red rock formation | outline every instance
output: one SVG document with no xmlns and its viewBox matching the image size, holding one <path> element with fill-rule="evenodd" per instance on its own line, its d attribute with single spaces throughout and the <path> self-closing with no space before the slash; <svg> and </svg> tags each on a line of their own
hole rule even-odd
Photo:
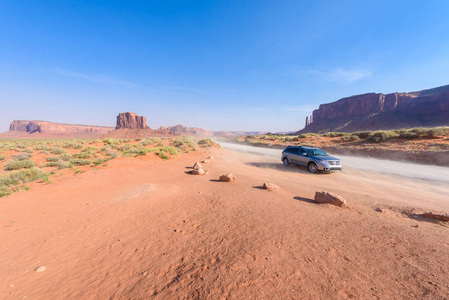
<svg viewBox="0 0 449 300">
<path fill-rule="evenodd" d="M 182 125 L 177 125 L 175 126 L 171 126 L 167 128 L 169 131 L 183 134 L 201 136 L 212 136 L 215 134 L 212 132 L 201 128 L 191 127 L 186 127 Z"/>
<path fill-rule="evenodd" d="M 315 110 L 310 118 L 306 118 L 306 128 L 299 133 L 312 132 L 343 131 L 372 130 L 386 129 L 409 128 L 423 126 L 438 126 L 449 125 L 449 85 L 441 87 L 417 92 L 405 93 L 380 94 L 372 93 L 352 96 L 330 103 L 320 105 L 319 109 Z"/>
<path fill-rule="evenodd" d="M 45 135 L 50 137 L 53 136 L 62 136 L 66 137 L 73 136 L 75 137 L 80 136 L 87 136 L 85 137 L 102 135 L 108 133 L 114 129 L 113 127 L 100 126 L 67 124 L 59 123 L 54 123 L 46 121 L 35 121 L 15 120 L 10 125 L 9 136 L 14 132 L 19 132 L 23 133 L 32 134 L 36 133 Z"/>
<path fill-rule="evenodd" d="M 146 124 L 146 119 L 144 116 L 140 116 L 135 113 L 127 112 L 125 113 L 120 113 L 117 117 L 117 122 L 116 129 L 145 129 L 149 127 Z"/>
</svg>

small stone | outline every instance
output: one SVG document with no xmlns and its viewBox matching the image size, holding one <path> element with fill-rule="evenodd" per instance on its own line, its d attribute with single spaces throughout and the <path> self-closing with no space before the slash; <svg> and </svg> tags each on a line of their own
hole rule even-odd
<svg viewBox="0 0 449 300">
<path fill-rule="evenodd" d="M 338 195 L 328 192 L 323 191 L 321 192 L 316 192 L 314 200 L 319 203 L 325 203 L 335 205 L 341 207 L 345 207 L 347 206 L 346 201 L 344 198 Z"/>
<path fill-rule="evenodd" d="M 441 213 L 437 213 L 430 212 L 422 214 L 426 217 L 431 218 L 443 221 L 449 221 L 449 214 Z"/>
<path fill-rule="evenodd" d="M 204 160 L 200 162 L 203 163 L 208 163 L 211 161 L 207 159 Z"/>
<path fill-rule="evenodd" d="M 235 182 L 236 180 L 236 178 L 234 174 L 232 173 L 228 173 L 230 174 L 221 175 L 219 178 L 220 181 L 229 182 Z"/>
<path fill-rule="evenodd" d="M 199 169 L 195 169 L 189 172 L 192 174 L 195 175 L 203 175 L 207 174 L 207 172 L 201 168 L 197 168 Z"/>
<path fill-rule="evenodd" d="M 196 162 L 193 167 L 193 169 L 202 169 L 203 168 L 201 164 L 198 162 Z"/>
<path fill-rule="evenodd" d="M 269 191 L 279 190 L 281 189 L 278 185 L 271 183 L 264 183 L 263 185 L 264 189 L 267 189 Z"/>
<path fill-rule="evenodd" d="M 386 212 L 386 210 L 382 208 L 376 208 L 375 211 L 378 212 L 383 212 L 381 213 Z"/>
<path fill-rule="evenodd" d="M 46 270 L 46 267 L 44 266 L 40 266 L 38 267 L 33 271 L 38 272 L 42 272 Z"/>
</svg>

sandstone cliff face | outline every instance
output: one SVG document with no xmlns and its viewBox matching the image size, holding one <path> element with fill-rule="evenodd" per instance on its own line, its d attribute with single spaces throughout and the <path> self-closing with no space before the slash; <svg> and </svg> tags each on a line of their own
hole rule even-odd
<svg viewBox="0 0 449 300">
<path fill-rule="evenodd" d="M 347 131 L 388 129 L 407 128 L 425 126 L 438 126 L 449 125 L 449 85 L 442 87 L 410 93 L 400 93 L 384 94 L 370 93 L 343 98 L 334 102 L 320 105 L 319 109 L 315 110 L 310 118 L 306 118 L 306 126 L 300 133 L 311 132 L 321 133 L 331 131 Z"/>
<path fill-rule="evenodd" d="M 81 135 L 87 136 L 94 135 L 100 135 L 108 133 L 114 129 L 113 127 L 100 126 L 84 125 L 79 125 L 58 123 L 54 123 L 46 121 L 35 121 L 15 120 L 10 125 L 10 132 L 21 132 L 31 134 L 38 133 L 46 135 L 63 136 L 74 135 L 72 136 Z"/>
<path fill-rule="evenodd" d="M 116 129 L 145 129 L 149 127 L 146 124 L 146 119 L 144 116 L 140 116 L 135 113 L 127 112 L 125 113 L 120 113 L 117 117 L 117 122 Z"/>
<path fill-rule="evenodd" d="M 186 127 L 182 125 L 178 125 L 174 126 L 171 126 L 166 129 L 170 131 L 189 135 L 204 136 L 213 136 L 213 132 L 201 128 L 191 127 Z"/>
</svg>

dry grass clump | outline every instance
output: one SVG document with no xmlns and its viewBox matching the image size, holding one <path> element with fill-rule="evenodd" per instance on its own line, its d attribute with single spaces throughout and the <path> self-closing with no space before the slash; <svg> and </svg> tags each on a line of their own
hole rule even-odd
<svg viewBox="0 0 449 300">
<path fill-rule="evenodd" d="M 213 147 L 211 146 L 215 147 L 220 148 L 221 146 L 210 138 L 205 138 L 207 139 L 202 139 L 198 141 L 198 143 L 200 146 L 207 147 Z"/>
<path fill-rule="evenodd" d="M 73 165 L 79 166 L 90 165 L 92 163 L 91 160 L 85 159 L 75 159 L 71 160 L 71 162 Z"/>
<path fill-rule="evenodd" d="M 34 167 L 32 168 L 11 173 L 0 178 L 0 197 L 6 196 L 11 194 L 14 190 L 13 191 L 14 186 L 22 185 L 22 184 L 34 181 L 40 179 L 43 173 L 40 169 Z"/>
<path fill-rule="evenodd" d="M 35 166 L 35 164 L 33 161 L 29 160 L 13 160 L 6 165 L 6 170 L 17 170 L 27 168 L 31 168 Z"/>
<path fill-rule="evenodd" d="M 183 137 L 177 138 L 172 142 L 172 145 L 186 152 L 195 151 L 197 150 L 197 147 L 198 145 L 193 138 L 184 136 Z"/>
<path fill-rule="evenodd" d="M 51 148 L 50 153 L 54 154 L 59 155 L 66 153 L 66 149 L 65 151 L 64 149 L 59 147 L 54 147 L 56 148 Z"/>
</svg>

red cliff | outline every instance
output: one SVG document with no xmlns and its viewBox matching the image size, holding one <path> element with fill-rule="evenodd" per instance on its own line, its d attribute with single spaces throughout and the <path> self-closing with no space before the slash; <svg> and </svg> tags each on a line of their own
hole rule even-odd
<svg viewBox="0 0 449 300">
<path fill-rule="evenodd" d="M 149 127 L 146 124 L 146 119 L 144 116 L 140 116 L 135 113 L 127 112 L 125 113 L 120 113 L 117 117 L 117 122 L 116 129 L 145 129 Z"/>
<path fill-rule="evenodd" d="M 9 131 L 2 134 L 3 137 L 27 137 L 25 136 L 34 137 L 42 136 L 40 137 L 97 137 L 111 132 L 114 128 L 112 127 L 89 125 L 80 125 L 72 124 L 56 123 L 45 121 L 37 121 L 15 120 L 10 125 Z"/>
<path fill-rule="evenodd" d="M 306 118 L 306 127 L 300 133 L 312 132 L 321 133 L 332 131 L 343 131 L 348 132 L 360 130 L 372 130 L 405 128 L 418 127 L 441 126 L 449 125 L 449 85 L 432 89 L 408 93 L 399 93 L 383 94 L 371 93 L 352 96 L 330 103 L 320 105 L 319 109 L 314 110 L 311 118 Z"/>
</svg>

